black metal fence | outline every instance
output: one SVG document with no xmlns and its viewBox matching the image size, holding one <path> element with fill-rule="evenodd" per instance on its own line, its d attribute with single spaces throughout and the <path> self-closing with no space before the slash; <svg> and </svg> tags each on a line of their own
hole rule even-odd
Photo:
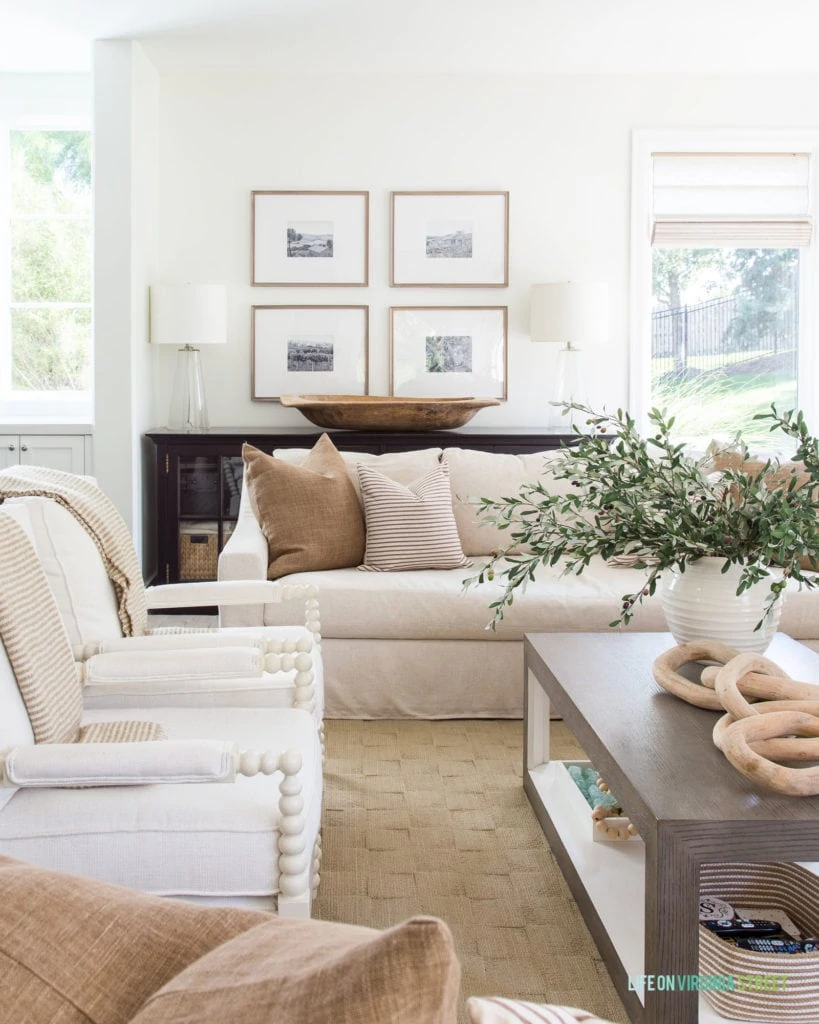
<svg viewBox="0 0 819 1024">
<path fill-rule="evenodd" d="M 798 317 L 795 310 L 780 311 L 768 322 L 757 319 L 751 329 L 742 329 L 743 311 L 737 296 L 728 296 L 693 305 L 654 311 L 652 319 L 652 359 L 656 372 L 681 374 L 690 371 L 705 372 L 710 371 L 741 372 L 749 368 L 750 363 L 775 359 L 778 368 L 783 369 L 792 364 L 795 374 L 798 333 Z"/>
</svg>

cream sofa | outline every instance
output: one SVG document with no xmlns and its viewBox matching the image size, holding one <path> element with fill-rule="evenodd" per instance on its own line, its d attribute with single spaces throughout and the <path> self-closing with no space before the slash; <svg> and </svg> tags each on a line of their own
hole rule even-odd
<svg viewBox="0 0 819 1024">
<path fill-rule="evenodd" d="M 470 497 L 514 495 L 525 481 L 541 478 L 545 464 L 560 455 L 556 452 L 517 456 L 450 448 L 375 456 L 343 452 L 356 485 L 355 463 L 363 459 L 404 484 L 416 479 L 441 460 L 449 466 L 455 516 L 464 551 L 474 563 L 471 569 L 409 571 L 392 573 L 362 572 L 357 567 L 287 576 L 289 583 L 315 582 L 320 592 L 327 718 L 380 718 L 521 717 L 523 696 L 523 635 L 528 632 L 606 631 L 621 606 L 622 595 L 639 589 L 645 574 L 636 569 L 612 567 L 597 559 L 581 576 L 562 576 L 560 568 L 541 567 L 524 594 L 519 593 L 496 630 L 487 629 L 491 616 L 489 605 L 503 589 L 496 580 L 464 591 L 463 580 L 476 572 L 492 551 L 508 542 L 508 533 L 480 524 Z M 267 542 L 243 493 L 237 527 L 219 560 L 219 580 L 265 579 L 267 564 Z M 793 587 L 787 596 L 780 629 L 799 640 L 819 642 L 819 595 Z M 223 626 L 279 624 L 280 605 L 225 607 L 220 615 Z M 628 629 L 640 631 L 666 630 L 660 603 L 655 596 L 638 609 Z M 306 449 L 283 449 L 273 453 L 294 463 L 305 459 Z M 565 487 L 565 483 L 551 479 L 550 487 Z"/>
</svg>

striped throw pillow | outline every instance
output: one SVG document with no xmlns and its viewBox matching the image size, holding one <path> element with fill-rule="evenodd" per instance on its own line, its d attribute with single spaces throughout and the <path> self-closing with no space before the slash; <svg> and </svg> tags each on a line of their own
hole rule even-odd
<svg viewBox="0 0 819 1024">
<path fill-rule="evenodd" d="M 446 569 L 463 567 L 471 564 L 465 557 L 458 534 L 453 511 L 448 467 L 440 465 L 409 485 L 400 484 L 362 462 L 357 467 L 366 520 L 366 546 L 363 569 L 374 571 L 401 571 L 417 569 Z"/>
<path fill-rule="evenodd" d="M 582 1024 L 609 1024 L 599 1018 L 580 1009 L 554 1005 L 538 1004 L 510 999 L 493 997 L 473 998 L 466 1001 L 470 1024 Z"/>
</svg>

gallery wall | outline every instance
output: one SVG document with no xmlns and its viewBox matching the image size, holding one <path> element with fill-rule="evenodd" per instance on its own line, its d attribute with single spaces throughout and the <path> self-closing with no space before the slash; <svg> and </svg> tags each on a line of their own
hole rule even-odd
<svg viewBox="0 0 819 1024">
<path fill-rule="evenodd" d="M 543 426 L 551 418 L 547 403 L 556 364 L 556 347 L 528 340 L 528 289 L 533 282 L 567 280 L 605 281 L 610 290 L 610 341 L 587 355 L 587 391 L 593 403 L 628 403 L 630 184 L 630 131 L 634 127 L 811 126 L 819 123 L 819 78 L 774 76 L 375 76 L 350 74 L 345 76 L 162 76 L 160 107 L 160 222 L 159 271 L 162 282 L 225 282 L 229 287 L 229 345 L 202 350 L 211 421 L 215 425 L 278 425 L 304 423 L 296 411 L 250 400 L 250 307 L 255 303 L 367 303 L 370 307 L 370 391 L 388 393 L 388 309 L 390 305 L 509 305 L 508 402 L 480 413 L 478 424 Z M 389 190 L 498 188 L 511 192 L 510 287 L 503 289 L 389 288 Z M 369 189 L 371 193 L 371 268 L 369 288 L 263 288 L 250 286 L 250 194 L 252 189 Z M 169 404 L 175 353 L 163 347 L 154 354 L 154 413 L 160 423 Z"/>
</svg>

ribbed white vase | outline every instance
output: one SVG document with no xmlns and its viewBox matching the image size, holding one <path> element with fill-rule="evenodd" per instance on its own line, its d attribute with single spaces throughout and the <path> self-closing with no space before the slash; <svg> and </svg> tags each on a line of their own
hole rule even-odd
<svg viewBox="0 0 819 1024">
<path fill-rule="evenodd" d="M 670 632 L 678 643 L 707 639 L 720 641 L 742 652 L 762 653 L 767 649 L 778 627 L 784 596 L 780 596 L 773 609 L 765 616 L 765 605 L 770 596 L 771 577 L 767 577 L 741 594 L 736 593 L 743 566 L 732 565 L 727 572 L 721 573 L 725 560 L 718 557 L 702 557 L 688 564 L 684 573 L 672 569 L 664 573 L 658 591 Z M 754 629 L 764 615 L 764 623 L 758 631 Z"/>
</svg>

